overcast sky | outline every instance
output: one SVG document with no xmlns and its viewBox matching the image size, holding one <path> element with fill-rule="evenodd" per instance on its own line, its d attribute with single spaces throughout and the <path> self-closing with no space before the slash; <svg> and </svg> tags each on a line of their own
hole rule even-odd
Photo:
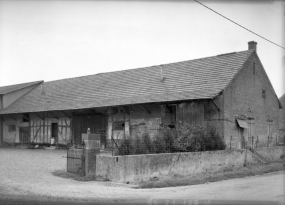
<svg viewBox="0 0 285 205">
<path fill-rule="evenodd" d="M 284 50 L 243 29 L 193 1 L 52 1 L 0 1 L 0 86 L 42 80 L 47 81 L 113 71 L 157 65 L 211 56 L 248 49 L 248 41 L 257 41 L 257 52 L 279 98 L 285 92 L 284 75 L 285 61 Z M 201 0 L 201 2 L 234 21 L 272 41 L 284 47 L 284 1 L 265 0 L 261 1 L 209 1 Z"/>
</svg>

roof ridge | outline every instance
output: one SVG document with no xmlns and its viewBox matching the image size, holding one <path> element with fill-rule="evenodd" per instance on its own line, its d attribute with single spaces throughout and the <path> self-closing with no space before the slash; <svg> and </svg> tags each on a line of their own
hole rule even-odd
<svg viewBox="0 0 285 205">
<path fill-rule="evenodd" d="M 1 114 L 14 113 L 44 111 L 53 110 L 80 109 L 94 107 L 116 106 L 126 104 L 134 104 L 167 101 L 171 101 L 195 99 L 211 99 L 223 90 L 236 74 L 240 68 L 245 62 L 249 56 L 253 54 L 253 50 L 246 50 L 218 57 L 214 56 L 153 66 L 90 75 L 57 80 L 46 82 L 44 89 L 45 93 L 44 96 L 40 85 L 36 88 L 4 110 L 0 111 Z M 167 78 L 161 82 L 161 75 Z M 160 67 L 166 70 L 162 74 Z"/>
<path fill-rule="evenodd" d="M 226 55 L 230 55 L 237 54 L 250 51 L 255 51 L 252 49 L 248 50 L 241 51 L 228 53 L 216 55 L 205 57 L 193 59 L 180 61 L 169 63 L 157 65 L 148 66 L 144 67 L 133 68 L 121 70 L 115 71 L 105 72 L 93 74 L 86 75 L 74 77 L 60 79 L 48 81 L 43 82 L 46 83 L 44 84 L 48 83 L 65 80 L 69 80 L 78 78 L 84 78 L 89 76 L 102 75 L 115 73 L 119 73 L 123 72 L 136 70 L 143 69 L 148 69 L 154 67 L 154 68 L 158 68 L 161 66 L 171 65 L 179 63 L 189 62 L 191 61 L 195 61 L 199 60 L 212 58 Z"/>
</svg>

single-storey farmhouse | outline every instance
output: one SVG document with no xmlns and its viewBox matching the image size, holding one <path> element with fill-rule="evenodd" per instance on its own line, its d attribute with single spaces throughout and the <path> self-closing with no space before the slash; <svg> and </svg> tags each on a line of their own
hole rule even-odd
<svg viewBox="0 0 285 205">
<path fill-rule="evenodd" d="M 35 81 L 37 82 L 32 82 L 14 85 L 8 86 L 0 87 L 0 111 L 8 107 L 17 100 L 32 90 L 43 82 L 44 81 Z M 11 134 L 12 133 L 3 135 L 3 133 L 12 132 L 12 130 L 16 131 L 16 126 L 15 124 L 8 126 L 4 126 L 3 128 L 3 123 L 1 123 L 3 120 L 1 115 L 0 118 L 0 145 L 3 144 L 3 137 L 5 142 L 13 142 L 15 139 L 16 135 L 15 134 L 17 133 L 14 133 L 14 139 L 11 138 Z M 27 119 L 22 121 L 22 123 L 26 124 L 22 127 L 28 127 L 28 123 Z"/>
<path fill-rule="evenodd" d="M 28 91 L 8 106 L 4 106 L 7 92 L 0 93 L 2 103 L 0 113 L 1 119 L 0 140 L 2 144 L 11 142 L 18 143 L 26 142 L 33 143 L 50 143 L 53 136 L 58 144 L 73 144 L 80 146 L 82 133 L 86 133 L 89 127 L 91 133 L 100 133 L 102 146 L 107 145 L 111 138 L 117 139 L 138 136 L 147 131 L 151 136 L 157 134 L 162 127 L 168 127 L 175 128 L 179 122 L 205 126 L 207 128 L 214 127 L 224 140 L 228 147 L 230 142 L 237 148 L 243 148 L 245 144 L 253 135 L 259 146 L 279 135 L 279 109 L 281 105 L 258 56 L 256 50 L 257 42 L 248 42 L 248 50 L 198 59 L 149 67 L 112 72 L 46 82 L 38 82 L 30 86 L 25 87 Z M 0 91 L 7 89 L 3 86 Z"/>
</svg>

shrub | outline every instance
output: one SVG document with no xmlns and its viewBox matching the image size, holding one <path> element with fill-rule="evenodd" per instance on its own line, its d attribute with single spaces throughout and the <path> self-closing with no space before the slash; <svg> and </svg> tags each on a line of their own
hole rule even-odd
<svg viewBox="0 0 285 205">
<path fill-rule="evenodd" d="M 132 144 L 132 141 L 130 139 L 126 138 L 127 139 L 122 140 L 121 144 L 119 146 L 120 153 L 123 155 L 130 155 L 134 153 L 134 148 Z"/>
<path fill-rule="evenodd" d="M 154 136 L 153 140 L 154 148 L 154 152 L 152 153 L 166 153 L 175 152 L 175 148 L 174 143 L 176 136 L 176 135 L 175 131 L 174 131 L 169 128 L 166 128 L 162 129 L 159 135 L 155 136 Z"/>
<path fill-rule="evenodd" d="M 177 137 L 175 141 L 175 146 L 179 151 L 186 152 L 200 151 L 217 150 L 222 150 L 226 147 L 224 142 L 220 137 L 216 131 L 215 129 L 210 129 L 208 132 L 206 128 L 205 128 L 201 126 L 192 126 L 186 123 L 184 125 L 180 125 L 178 129 L 177 130 Z"/>
<path fill-rule="evenodd" d="M 186 124 L 179 126 L 176 131 L 169 128 L 165 128 L 161 130 L 160 134 L 151 138 L 148 132 L 144 133 L 141 137 L 137 136 L 132 140 L 130 139 L 126 139 L 122 141 L 119 147 L 120 153 L 123 155 L 146 154 L 159 153 L 186 152 L 206 151 L 211 150 L 222 150 L 226 147 L 224 142 L 218 134 L 215 129 L 208 130 L 201 126 L 193 126 L 186 123 Z"/>
</svg>

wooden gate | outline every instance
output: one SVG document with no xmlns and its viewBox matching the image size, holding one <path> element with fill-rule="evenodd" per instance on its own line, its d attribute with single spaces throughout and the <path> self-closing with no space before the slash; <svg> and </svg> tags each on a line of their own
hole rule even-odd
<svg viewBox="0 0 285 205">
<path fill-rule="evenodd" d="M 84 162 L 83 149 L 81 149 L 71 148 L 67 150 L 67 172 L 70 172 L 82 175 L 84 175 Z"/>
<path fill-rule="evenodd" d="M 28 127 L 20 127 L 19 130 L 19 135 L 20 143 L 25 144 L 29 144 L 30 142 L 30 128 Z"/>
</svg>

